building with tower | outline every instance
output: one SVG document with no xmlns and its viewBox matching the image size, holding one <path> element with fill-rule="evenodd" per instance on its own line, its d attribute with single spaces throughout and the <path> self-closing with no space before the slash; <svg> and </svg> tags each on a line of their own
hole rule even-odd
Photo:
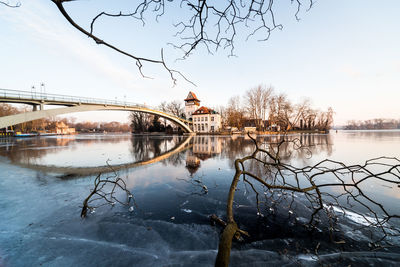
<svg viewBox="0 0 400 267">
<path fill-rule="evenodd" d="M 217 132 L 221 130 L 222 125 L 221 120 L 221 116 L 213 109 L 202 106 L 200 108 L 200 101 L 194 93 L 190 91 L 188 95 L 185 100 L 185 111 L 186 119 L 193 121 L 193 131 L 200 133 L 206 133 Z"/>
</svg>

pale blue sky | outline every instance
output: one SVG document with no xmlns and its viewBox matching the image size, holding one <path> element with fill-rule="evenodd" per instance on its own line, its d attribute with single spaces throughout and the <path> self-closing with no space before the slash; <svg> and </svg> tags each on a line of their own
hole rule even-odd
<svg viewBox="0 0 400 267">
<path fill-rule="evenodd" d="M 21 1 L 22 6 L 14 10 L 0 5 L 0 88 L 27 90 L 44 82 L 47 92 L 113 99 L 126 99 L 135 102 L 156 105 L 163 101 L 184 99 L 190 89 L 196 93 L 204 105 L 210 106 L 225 105 L 232 95 L 242 95 L 246 90 L 259 84 L 272 85 L 279 92 L 285 93 L 295 102 L 307 97 L 312 99 L 314 106 L 323 109 L 332 106 L 336 112 L 334 124 L 342 124 L 351 119 L 367 119 L 379 117 L 400 119 L 400 16 L 400 0 L 373 1 L 369 0 L 319 0 L 311 11 L 301 14 L 301 22 L 296 22 L 290 1 L 279 1 L 277 20 L 284 25 L 284 29 L 275 31 L 267 42 L 258 42 L 253 38 L 246 42 L 240 41 L 236 42 L 236 57 L 227 57 L 228 51 L 220 50 L 215 56 L 207 55 L 203 49 L 198 49 L 188 60 L 173 62 L 179 54 L 166 43 L 177 40 L 172 37 L 176 30 L 171 25 L 179 15 L 179 11 L 171 10 L 156 24 L 150 19 L 144 28 L 132 19 L 106 20 L 100 21 L 98 34 L 106 40 L 119 45 L 126 50 L 147 56 L 158 56 L 163 47 L 167 61 L 197 84 L 197 88 L 181 79 L 174 88 L 165 70 L 158 67 L 145 65 L 144 72 L 155 79 L 144 79 L 139 75 L 134 61 L 95 44 L 69 25 L 50 0 Z M 88 0 L 65 4 L 72 16 L 88 27 L 91 15 L 99 11 L 95 7 L 105 5 L 109 11 L 111 1 Z M 74 113 L 81 120 L 125 120 L 128 114 L 119 112 Z M 114 6 L 116 2 L 122 2 L 122 7 L 126 6 L 127 1 L 112 1 Z"/>
</svg>

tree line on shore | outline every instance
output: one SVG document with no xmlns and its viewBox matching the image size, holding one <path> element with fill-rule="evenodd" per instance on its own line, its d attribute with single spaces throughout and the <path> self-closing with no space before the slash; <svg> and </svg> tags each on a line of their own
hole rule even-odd
<svg viewBox="0 0 400 267">
<path fill-rule="evenodd" d="M 314 108 L 308 98 L 299 103 L 293 103 L 286 94 L 280 93 L 276 93 L 273 88 L 260 85 L 251 89 L 247 90 L 243 96 L 234 96 L 229 99 L 227 106 L 221 106 L 212 108 L 221 115 L 222 124 L 223 128 L 233 128 L 242 129 L 245 127 L 255 127 L 260 131 L 266 131 L 270 130 L 277 131 L 306 130 L 312 130 L 327 131 L 332 127 L 334 110 L 330 107 L 325 111 Z M 154 131 L 163 131 L 171 125 L 165 120 L 161 119 L 157 116 L 136 112 L 132 112 L 130 116 L 132 130 L 137 132 Z M 162 102 L 158 107 L 160 110 L 185 119 L 185 117 L 183 101 L 176 100 L 171 102 Z"/>
<path fill-rule="evenodd" d="M 307 99 L 299 103 L 293 103 L 286 94 L 275 92 L 274 88 L 260 85 L 246 91 L 243 96 L 234 96 L 229 99 L 228 104 L 226 108 L 222 108 L 223 112 L 223 120 L 226 125 L 240 129 L 246 126 L 255 126 L 259 131 L 274 130 L 284 131 L 297 130 L 318 130 L 325 131 L 330 129 L 333 123 L 333 109 L 330 107 L 325 111 L 320 110 L 312 107 L 311 100 Z"/>
<path fill-rule="evenodd" d="M 398 120 L 394 119 L 390 119 L 376 118 L 377 119 L 363 120 L 365 121 L 357 120 L 359 121 L 353 120 L 348 121 L 346 125 L 345 124 L 344 129 L 349 130 L 367 130 L 388 129 L 400 129 L 400 119 Z"/>
</svg>

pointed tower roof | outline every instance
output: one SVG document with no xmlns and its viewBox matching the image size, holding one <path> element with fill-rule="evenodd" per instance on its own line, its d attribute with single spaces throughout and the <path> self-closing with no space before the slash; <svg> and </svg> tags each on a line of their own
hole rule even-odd
<svg viewBox="0 0 400 267">
<path fill-rule="evenodd" d="M 195 92 L 194 94 L 191 90 L 188 95 L 184 101 L 189 101 L 194 100 L 200 102 L 200 101 L 195 94 Z"/>
</svg>

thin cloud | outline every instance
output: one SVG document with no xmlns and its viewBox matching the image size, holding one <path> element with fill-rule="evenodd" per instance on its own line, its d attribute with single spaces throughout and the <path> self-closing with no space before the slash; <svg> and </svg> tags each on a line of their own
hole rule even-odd
<svg viewBox="0 0 400 267">
<path fill-rule="evenodd" d="M 137 83 L 138 77 L 135 76 L 135 69 L 127 69 L 117 64 L 111 60 L 93 44 L 71 28 L 66 22 L 59 17 L 60 15 L 52 10 L 50 6 L 35 2 L 27 1 L 20 8 L 11 10 L 5 9 L 0 9 L 0 15 L 14 26 L 16 30 L 24 32 L 32 36 L 38 42 L 54 49 L 60 50 L 76 58 L 89 66 L 93 69 L 107 76 L 115 82 L 125 88 L 133 88 L 133 85 Z"/>
</svg>

